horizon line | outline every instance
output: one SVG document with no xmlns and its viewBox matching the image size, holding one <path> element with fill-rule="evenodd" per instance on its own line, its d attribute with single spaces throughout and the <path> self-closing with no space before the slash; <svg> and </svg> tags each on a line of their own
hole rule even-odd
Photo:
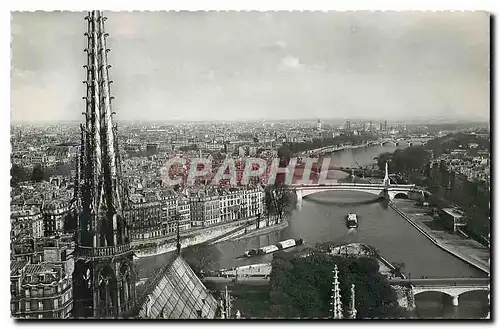
<svg viewBox="0 0 500 329">
<path fill-rule="evenodd" d="M 465 118 L 434 116 L 436 117 L 416 118 L 395 118 L 391 119 L 379 118 L 338 118 L 316 117 L 303 118 L 263 119 L 234 119 L 230 120 L 218 119 L 115 119 L 114 122 L 157 123 L 167 123 L 171 122 L 178 123 L 224 123 L 257 122 L 270 122 L 274 123 L 279 122 L 316 122 L 318 119 L 323 122 L 330 121 L 346 122 L 347 121 L 362 121 L 366 122 L 373 121 L 377 121 L 381 122 L 386 121 L 389 123 L 409 122 L 413 121 L 419 123 L 439 120 L 440 121 L 447 121 L 447 123 L 490 123 L 490 118 Z M 46 120 L 10 120 L 11 124 L 38 123 L 81 123 L 83 120 L 73 119 L 48 119 Z"/>
</svg>

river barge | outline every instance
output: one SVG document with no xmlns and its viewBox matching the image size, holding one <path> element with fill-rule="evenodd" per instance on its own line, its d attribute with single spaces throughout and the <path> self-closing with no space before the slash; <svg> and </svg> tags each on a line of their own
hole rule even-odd
<svg viewBox="0 0 500 329">
<path fill-rule="evenodd" d="M 301 238 L 297 239 L 289 239 L 282 241 L 279 242 L 275 245 L 270 245 L 257 249 L 252 249 L 245 252 L 244 255 L 246 257 L 250 257 L 263 255 L 273 253 L 277 251 L 288 249 L 303 244 L 303 240 L 304 239 Z"/>
</svg>

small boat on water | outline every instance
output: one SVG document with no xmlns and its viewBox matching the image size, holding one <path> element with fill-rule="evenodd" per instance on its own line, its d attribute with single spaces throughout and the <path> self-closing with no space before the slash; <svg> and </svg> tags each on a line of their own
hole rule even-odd
<svg viewBox="0 0 500 329">
<path fill-rule="evenodd" d="M 253 257 L 253 256 L 269 254 L 277 251 L 282 250 L 288 249 L 303 244 L 303 240 L 304 239 L 301 238 L 297 239 L 290 239 L 278 242 L 276 245 L 270 245 L 257 249 L 252 249 L 244 253 L 245 258 L 246 257 Z"/>
<path fill-rule="evenodd" d="M 358 218 L 356 214 L 354 213 L 349 213 L 347 216 L 346 220 L 346 224 L 348 228 L 357 228 L 359 224 L 358 223 Z"/>
</svg>

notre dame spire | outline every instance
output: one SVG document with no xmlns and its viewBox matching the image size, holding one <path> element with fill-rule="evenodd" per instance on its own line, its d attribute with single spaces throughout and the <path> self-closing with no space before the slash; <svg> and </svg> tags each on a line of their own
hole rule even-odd
<svg viewBox="0 0 500 329">
<path fill-rule="evenodd" d="M 87 40 L 87 48 L 84 50 L 87 56 L 85 84 L 86 88 L 85 105 L 85 123 L 81 125 L 81 151 L 77 169 L 77 179 L 75 193 L 78 208 L 78 231 L 76 239 L 74 282 L 74 315 L 78 317 L 115 317 L 128 311 L 133 305 L 135 298 L 135 277 L 133 269 L 133 254 L 130 246 L 126 224 L 122 217 L 123 197 L 120 180 L 119 155 L 117 148 L 117 126 L 113 124 L 110 90 L 109 68 L 107 57 L 106 39 L 108 35 L 103 28 L 106 20 L 101 11 L 91 11 L 85 18 L 87 25 L 85 36 Z"/>
</svg>

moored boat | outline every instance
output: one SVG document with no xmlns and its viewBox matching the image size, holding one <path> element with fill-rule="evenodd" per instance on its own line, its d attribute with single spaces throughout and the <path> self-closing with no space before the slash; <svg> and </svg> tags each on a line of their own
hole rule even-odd
<svg viewBox="0 0 500 329">
<path fill-rule="evenodd" d="M 358 223 L 358 218 L 356 214 L 354 213 L 350 213 L 347 215 L 346 224 L 348 228 L 357 228 L 359 224 Z"/>
<path fill-rule="evenodd" d="M 245 257 L 249 257 L 256 256 L 258 252 L 258 250 L 256 249 L 252 249 L 248 251 L 245 251 L 244 255 Z"/>
<path fill-rule="evenodd" d="M 261 255 L 266 254 L 268 254 L 279 250 L 279 248 L 275 245 L 268 245 L 270 246 L 266 246 L 259 249 L 258 250 L 257 254 Z"/>
<path fill-rule="evenodd" d="M 285 240 L 278 243 L 277 244 L 276 246 L 281 250 L 286 249 L 292 247 L 296 245 L 295 239 L 287 239 L 289 240 Z"/>
<path fill-rule="evenodd" d="M 289 239 L 282 241 L 279 242 L 275 245 L 270 245 L 257 249 L 253 249 L 246 251 L 245 250 L 244 256 L 247 257 L 253 257 L 253 256 L 269 254 L 277 251 L 282 250 L 288 249 L 303 244 L 303 240 L 304 239 L 301 238 L 297 239 Z"/>
</svg>

